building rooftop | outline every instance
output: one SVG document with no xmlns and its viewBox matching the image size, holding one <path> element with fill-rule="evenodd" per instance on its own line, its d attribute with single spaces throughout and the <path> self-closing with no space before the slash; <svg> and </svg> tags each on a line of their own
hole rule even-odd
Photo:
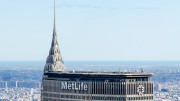
<svg viewBox="0 0 180 101">
<path fill-rule="evenodd" d="M 140 72 L 96 72 L 82 71 L 65 71 L 63 72 L 52 72 L 44 73 L 44 75 L 64 75 L 69 76 L 67 75 L 72 76 L 76 76 L 74 75 L 78 76 L 76 75 L 83 76 L 110 76 L 125 77 L 150 77 L 154 74 L 150 73 Z"/>
</svg>

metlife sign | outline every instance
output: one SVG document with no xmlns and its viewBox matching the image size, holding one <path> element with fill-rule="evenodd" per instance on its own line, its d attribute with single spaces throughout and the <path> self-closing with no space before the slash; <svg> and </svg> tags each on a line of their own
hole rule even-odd
<svg viewBox="0 0 180 101">
<path fill-rule="evenodd" d="M 64 90 L 84 90 L 84 91 L 88 90 L 88 85 L 82 82 L 61 82 L 61 89 Z"/>
</svg>

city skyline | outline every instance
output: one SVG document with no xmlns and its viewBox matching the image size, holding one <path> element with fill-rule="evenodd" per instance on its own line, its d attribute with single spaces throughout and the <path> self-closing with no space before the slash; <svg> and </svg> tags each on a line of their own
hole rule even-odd
<svg viewBox="0 0 180 101">
<path fill-rule="evenodd" d="M 179 56 L 180 46 L 179 34 L 180 30 L 179 28 L 180 22 L 178 13 L 180 1 L 176 0 L 175 1 L 161 0 L 150 0 L 146 1 L 140 0 L 134 1 L 130 0 L 126 1 L 110 0 L 72 0 L 56 0 L 57 10 L 57 30 L 60 49 L 65 61 L 70 60 L 180 60 L 180 54 Z M 0 27 L 2 28 L 0 31 L 1 35 L 0 44 L 2 46 L 0 54 L 0 61 L 5 60 L 40 60 L 44 61 L 47 55 L 49 49 L 52 36 L 53 21 L 53 1 L 41 0 L 37 1 L 33 0 L 32 1 L 14 0 L 16 1 L 8 0 L 2 2 L 0 5 L 1 17 L 0 15 L 1 22 Z"/>
</svg>

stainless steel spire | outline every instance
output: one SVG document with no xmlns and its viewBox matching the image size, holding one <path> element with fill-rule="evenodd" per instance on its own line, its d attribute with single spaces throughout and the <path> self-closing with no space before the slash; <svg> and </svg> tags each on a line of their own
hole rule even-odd
<svg viewBox="0 0 180 101">
<path fill-rule="evenodd" d="M 44 68 L 44 72 L 57 72 L 64 71 L 65 69 L 64 63 L 61 55 L 58 43 L 56 30 L 56 26 L 55 21 L 56 23 L 55 19 L 56 20 L 55 16 L 56 18 L 55 11 L 55 0 L 54 1 L 54 21 L 53 36 L 51 46 L 48 57 L 47 56 L 46 64 Z"/>
</svg>

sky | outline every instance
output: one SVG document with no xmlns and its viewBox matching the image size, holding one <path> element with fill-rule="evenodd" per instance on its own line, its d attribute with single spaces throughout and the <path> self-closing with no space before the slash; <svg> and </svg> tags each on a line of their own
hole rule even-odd
<svg viewBox="0 0 180 101">
<path fill-rule="evenodd" d="M 110 61 L 135 60 L 180 60 L 180 0 L 56 0 L 56 26 L 61 53 L 65 61 L 71 61 L 69 60 L 77 61 L 82 60 L 86 61 L 93 60 L 91 61 L 103 60 Z M 52 38 L 53 24 L 53 0 L 0 0 L 0 61 L 45 61 L 48 55 Z"/>
</svg>

